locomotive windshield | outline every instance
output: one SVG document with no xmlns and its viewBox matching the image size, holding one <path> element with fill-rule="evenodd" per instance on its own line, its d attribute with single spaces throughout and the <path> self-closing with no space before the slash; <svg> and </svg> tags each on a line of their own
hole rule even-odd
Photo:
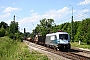
<svg viewBox="0 0 90 60">
<path fill-rule="evenodd" d="M 68 34 L 59 34 L 59 39 L 65 40 L 63 39 L 67 40 L 68 38 Z"/>
</svg>

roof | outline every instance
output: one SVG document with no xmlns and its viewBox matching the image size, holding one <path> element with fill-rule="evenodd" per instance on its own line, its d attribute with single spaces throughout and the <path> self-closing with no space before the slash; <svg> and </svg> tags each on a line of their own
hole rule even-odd
<svg viewBox="0 0 90 60">
<path fill-rule="evenodd" d="M 69 34 L 66 32 L 57 32 L 55 33 L 48 34 L 45 36 L 48 36 L 60 34 Z"/>
</svg>

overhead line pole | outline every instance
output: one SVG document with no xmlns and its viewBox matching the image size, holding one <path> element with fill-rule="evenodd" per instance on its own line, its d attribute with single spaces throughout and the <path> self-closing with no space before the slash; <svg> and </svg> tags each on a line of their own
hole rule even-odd
<svg viewBox="0 0 90 60">
<path fill-rule="evenodd" d="M 72 14 L 71 25 L 71 39 L 73 43 L 73 7 L 74 6 L 70 5 L 72 8 Z"/>
<path fill-rule="evenodd" d="M 15 41 L 15 14 L 13 19 L 14 21 L 14 28 L 13 32 L 14 36 L 13 38 Z"/>
<path fill-rule="evenodd" d="M 15 21 L 15 14 L 13 20 L 14 18 L 14 23 Z"/>
</svg>

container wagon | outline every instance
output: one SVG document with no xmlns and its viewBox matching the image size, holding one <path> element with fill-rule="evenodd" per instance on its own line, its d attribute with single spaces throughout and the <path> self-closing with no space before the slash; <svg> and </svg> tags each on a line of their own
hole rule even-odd
<svg viewBox="0 0 90 60">
<path fill-rule="evenodd" d="M 35 40 L 34 38 L 34 43 L 40 44 L 41 45 L 45 45 L 45 40 L 46 36 L 44 36 L 36 35 Z"/>
</svg>

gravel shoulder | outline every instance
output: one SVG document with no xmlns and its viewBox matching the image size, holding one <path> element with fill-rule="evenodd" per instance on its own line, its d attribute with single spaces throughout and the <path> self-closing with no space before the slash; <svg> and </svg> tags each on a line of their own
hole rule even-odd
<svg viewBox="0 0 90 60">
<path fill-rule="evenodd" d="M 72 49 L 81 50 L 81 52 L 74 52 L 77 54 L 85 56 L 90 57 L 90 49 L 86 49 L 77 47 L 71 47 Z M 84 52 L 84 51 L 88 51 L 89 52 Z M 82 53 L 82 51 L 83 51 L 83 52 Z"/>
<path fill-rule="evenodd" d="M 47 57 L 51 60 L 71 60 L 64 57 L 57 55 L 56 54 L 45 51 L 41 50 L 41 49 L 30 46 L 30 44 L 35 44 L 27 41 L 23 41 L 28 45 L 29 49 L 30 50 L 34 50 L 46 55 L 47 55 Z M 28 42 L 28 43 L 27 44 L 27 42 Z"/>
</svg>

